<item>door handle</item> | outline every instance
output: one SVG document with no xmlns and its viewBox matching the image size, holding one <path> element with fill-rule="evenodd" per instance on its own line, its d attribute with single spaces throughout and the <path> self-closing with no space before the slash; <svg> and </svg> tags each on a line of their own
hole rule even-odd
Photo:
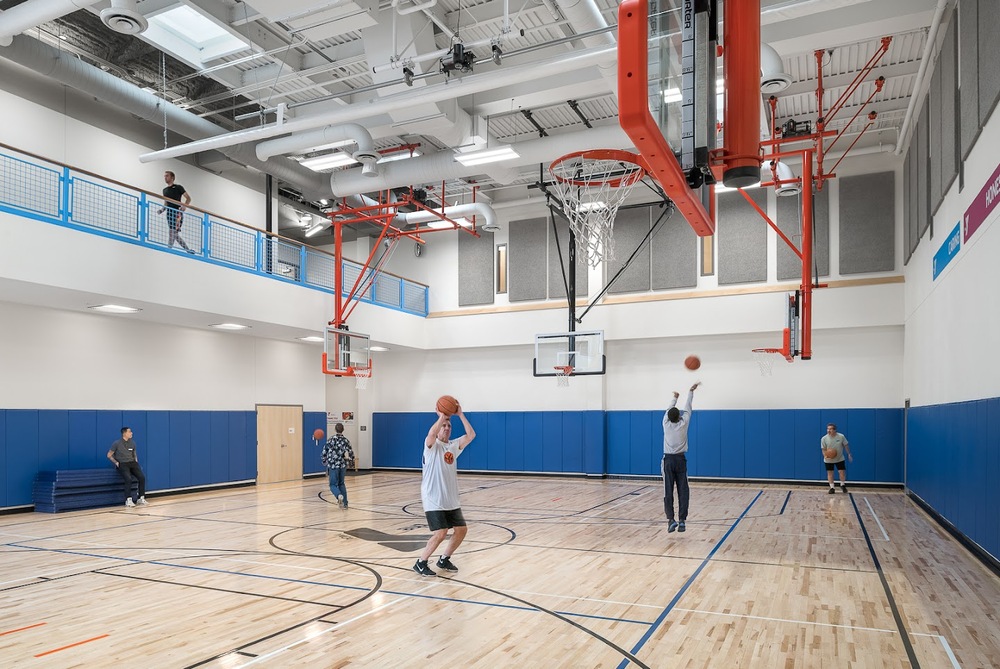
<svg viewBox="0 0 1000 669">
<path fill-rule="evenodd" d="M 281 448 L 285 448 L 287 445 L 283 443 L 281 444 Z"/>
</svg>

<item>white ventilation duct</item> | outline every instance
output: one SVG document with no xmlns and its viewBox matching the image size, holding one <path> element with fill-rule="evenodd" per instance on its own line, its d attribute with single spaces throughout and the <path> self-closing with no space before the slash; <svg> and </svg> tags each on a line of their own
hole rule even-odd
<svg viewBox="0 0 1000 669">
<path fill-rule="evenodd" d="M 415 105 L 453 99 L 506 86 L 516 85 L 543 77 L 549 77 L 604 63 L 612 63 L 617 61 L 617 49 L 611 46 L 583 50 L 510 68 L 505 67 L 487 73 L 470 75 L 425 87 L 418 91 L 404 91 L 362 104 L 347 105 L 328 112 L 249 130 L 239 131 L 141 155 L 139 159 L 144 163 L 183 156 L 211 149 L 218 149 L 248 142 L 256 142 L 281 135 L 368 118 Z"/>
<path fill-rule="evenodd" d="M 93 96 L 104 102 L 157 125 L 163 124 L 165 114 L 168 127 L 181 135 L 194 139 L 224 134 L 223 129 L 208 121 L 175 106 L 71 55 L 57 50 L 33 38 L 19 36 L 14 38 L 11 46 L 0 49 L 0 56 L 59 82 Z M 273 159 L 263 162 L 258 160 L 251 146 L 225 148 L 222 153 L 234 161 L 269 174 L 298 188 L 310 199 L 317 199 L 330 193 L 325 186 L 326 177 L 285 159 Z"/>
<path fill-rule="evenodd" d="M 802 190 L 801 181 L 793 183 L 779 184 L 775 187 L 775 194 L 778 196 L 791 196 L 799 194 Z M 780 181 L 786 181 L 796 179 L 796 177 L 789 166 L 783 162 L 779 161 L 772 161 L 776 166 L 777 179 Z"/>
<path fill-rule="evenodd" d="M 491 232 L 499 229 L 496 213 L 489 204 L 482 202 L 475 202 L 443 208 L 443 214 L 453 220 L 461 217 L 480 216 L 483 220 L 479 228 Z M 406 225 L 436 221 L 441 217 L 432 212 L 422 210 L 417 212 L 401 213 L 396 216 L 394 222 L 401 222 Z"/>
<path fill-rule="evenodd" d="M 360 169 L 343 170 L 334 172 L 330 175 L 330 186 L 335 197 L 379 189 L 384 190 L 464 177 L 477 171 L 483 172 L 486 166 L 469 168 L 456 161 L 454 153 L 446 150 L 425 156 L 391 162 L 381 165 L 381 173 L 375 180 L 363 176 Z M 618 124 L 562 135 L 558 135 L 519 143 L 514 146 L 520 157 L 497 164 L 508 166 L 547 164 L 565 154 L 575 151 L 603 148 L 613 148 L 630 144 L 630 140 Z"/>
<path fill-rule="evenodd" d="M 83 8 L 96 4 L 97 0 L 29 0 L 19 5 L 0 13 L 0 45 L 5 47 L 11 45 L 11 38 L 39 25 L 54 20 Z"/>
<path fill-rule="evenodd" d="M 254 151 L 260 160 L 266 160 L 274 156 L 300 151 L 314 147 L 341 142 L 351 142 L 358 147 L 352 154 L 353 158 L 364 165 L 365 176 L 373 177 L 378 175 L 376 164 L 381 155 L 375 150 L 373 140 L 369 132 L 363 126 L 353 123 L 347 123 L 292 135 L 259 143 Z"/>
<path fill-rule="evenodd" d="M 792 82 L 792 76 L 785 72 L 782 60 L 776 51 L 768 44 L 761 42 L 760 47 L 760 56 L 761 78 L 760 87 L 762 94 L 767 95 L 775 94 L 788 88 Z"/>
<path fill-rule="evenodd" d="M 579 34 L 609 27 L 594 0 L 556 0 L 557 6 L 572 28 Z M 602 63 L 598 65 L 601 76 L 609 85 L 611 91 L 617 93 L 617 59 L 613 62 Z M 607 32 L 581 39 L 584 46 L 593 47 L 616 45 L 615 32 Z"/>
<path fill-rule="evenodd" d="M 138 12 L 136 0 L 111 0 L 111 6 L 101 10 L 100 15 L 102 22 L 110 29 L 121 34 L 134 35 L 144 32 L 148 27 L 148 23 L 144 16 Z"/>
</svg>

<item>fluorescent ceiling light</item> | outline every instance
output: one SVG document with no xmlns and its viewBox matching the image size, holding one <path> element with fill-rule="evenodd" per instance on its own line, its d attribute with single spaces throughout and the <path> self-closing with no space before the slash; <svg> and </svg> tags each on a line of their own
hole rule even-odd
<svg viewBox="0 0 1000 669">
<path fill-rule="evenodd" d="M 352 156 L 338 151 L 334 153 L 317 157 L 305 159 L 300 162 L 301 165 L 314 171 L 318 171 L 355 164 L 358 162 Z"/>
<path fill-rule="evenodd" d="M 382 352 L 390 350 L 388 347 L 380 346 L 370 346 L 368 351 L 378 352 Z"/>
<path fill-rule="evenodd" d="M 248 329 L 251 327 L 246 325 L 231 323 L 221 323 L 219 324 L 211 324 L 209 327 L 226 330 L 239 330 Z"/>
<path fill-rule="evenodd" d="M 313 236 L 317 234 L 323 230 L 328 226 L 326 222 L 317 223 L 307 230 L 304 234 L 305 237 L 309 237 Z"/>
<path fill-rule="evenodd" d="M 519 158 L 520 156 L 510 145 L 505 147 L 456 155 L 455 159 L 465 166 L 472 166 Z"/>
<path fill-rule="evenodd" d="M 323 342 L 325 338 L 317 336 L 309 336 L 305 337 L 298 337 L 297 339 L 302 341 L 309 342 Z"/>
<path fill-rule="evenodd" d="M 664 103 L 671 104 L 669 103 L 681 102 L 683 99 L 681 92 L 678 88 L 668 88 L 663 91 L 663 95 Z"/>
<path fill-rule="evenodd" d="M 438 219 L 435 219 L 426 223 L 426 227 L 432 229 L 436 230 L 453 228 L 454 226 L 450 222 Z M 472 228 L 472 222 L 468 219 L 464 217 L 450 219 L 455 223 L 463 227 L 468 228 Z"/>
<path fill-rule="evenodd" d="M 579 211 L 584 212 L 601 209 L 607 209 L 607 204 L 603 201 L 593 201 L 595 202 L 581 203 L 579 207 Z"/>
<path fill-rule="evenodd" d="M 412 154 L 408 151 L 399 151 L 385 155 L 378 160 L 376 164 L 380 164 L 417 157 L 423 154 L 419 150 L 414 150 Z"/>
<path fill-rule="evenodd" d="M 90 309 L 101 312 L 108 313 L 115 313 L 119 314 L 136 313 L 142 310 L 137 308 L 112 304 L 107 304 L 105 305 L 98 305 L 87 307 Z"/>
</svg>

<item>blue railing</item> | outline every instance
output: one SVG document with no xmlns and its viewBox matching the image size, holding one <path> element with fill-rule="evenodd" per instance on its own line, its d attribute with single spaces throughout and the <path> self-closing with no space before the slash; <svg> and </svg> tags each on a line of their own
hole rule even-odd
<svg viewBox="0 0 1000 669">
<path fill-rule="evenodd" d="M 336 260 L 331 254 L 273 234 L 193 208 L 180 212 L 170 208 L 160 196 L 0 144 L 0 210 L 17 215 L 176 254 L 191 255 L 202 261 L 297 284 L 330 293 L 334 293 Z M 381 271 L 372 282 L 370 268 L 365 276 L 372 284 L 358 297 L 360 301 L 424 316 L 428 313 L 428 287 Z M 361 264 L 344 259 L 342 265 L 344 295 L 350 290 L 362 269 Z"/>
</svg>

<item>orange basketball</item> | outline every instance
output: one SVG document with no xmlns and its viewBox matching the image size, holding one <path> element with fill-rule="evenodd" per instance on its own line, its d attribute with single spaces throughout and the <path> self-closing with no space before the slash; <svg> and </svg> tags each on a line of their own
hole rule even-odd
<svg viewBox="0 0 1000 669">
<path fill-rule="evenodd" d="M 436 409 L 444 415 L 449 416 L 457 412 L 459 407 L 458 401 L 453 397 L 449 395 L 444 395 L 439 397 L 436 404 Z"/>
<path fill-rule="evenodd" d="M 699 369 L 701 365 L 701 362 L 699 357 L 695 355 L 690 355 L 685 358 L 684 364 L 686 368 L 693 371 Z"/>
<path fill-rule="evenodd" d="M 837 457 L 837 450 L 832 448 L 830 449 L 826 449 L 824 452 L 824 457 L 828 459 L 832 459 L 836 457 Z"/>
<path fill-rule="evenodd" d="M 314 435 L 313 435 L 315 440 L 323 440 L 325 435 L 324 430 L 318 428 L 314 431 Z"/>
</svg>

